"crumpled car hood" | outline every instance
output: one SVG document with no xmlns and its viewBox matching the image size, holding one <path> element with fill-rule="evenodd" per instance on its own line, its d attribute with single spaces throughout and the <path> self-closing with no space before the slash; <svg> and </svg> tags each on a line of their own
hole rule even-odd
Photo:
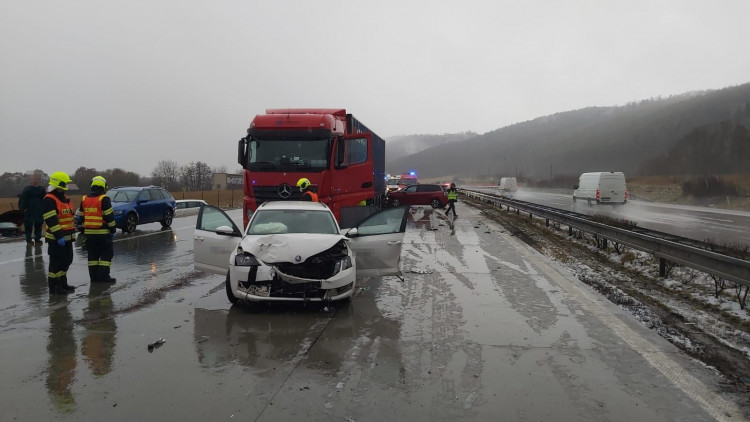
<svg viewBox="0 0 750 422">
<path fill-rule="evenodd" d="M 311 256 L 327 250 L 331 248 L 342 239 L 347 240 L 345 236 L 337 234 L 278 234 L 246 236 L 240 243 L 242 250 L 253 255 L 258 259 L 266 264 L 283 263 L 281 262 L 298 263 L 303 262 Z"/>
</svg>

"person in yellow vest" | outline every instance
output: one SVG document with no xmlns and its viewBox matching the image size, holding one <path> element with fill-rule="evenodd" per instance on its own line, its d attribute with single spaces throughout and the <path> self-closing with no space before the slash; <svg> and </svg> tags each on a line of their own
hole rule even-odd
<svg viewBox="0 0 750 422">
<path fill-rule="evenodd" d="M 67 284 L 67 271 L 73 260 L 73 243 L 75 239 L 74 214 L 74 206 L 66 194 L 68 184 L 72 181 L 66 173 L 59 171 L 51 174 L 47 193 L 43 199 L 42 209 L 44 221 L 48 228 L 45 235 L 48 246 L 49 263 L 48 274 L 48 284 L 50 294 L 67 294 L 73 292 L 75 288 Z"/>
<path fill-rule="evenodd" d="M 456 188 L 455 183 L 451 183 L 451 184 L 447 192 L 447 196 L 449 201 L 449 205 L 446 211 L 446 217 L 452 209 L 454 216 L 454 218 L 457 217 L 455 206 L 455 204 L 457 201 L 457 192 Z"/>
<path fill-rule="evenodd" d="M 91 282 L 115 283 L 116 279 L 110 276 L 111 261 L 113 257 L 113 240 L 116 230 L 113 210 L 110 198 L 105 195 L 107 186 L 105 178 L 101 176 L 97 176 L 92 179 L 91 186 L 91 192 L 83 198 L 77 214 L 82 216 L 83 233 L 86 237 L 86 245 L 88 253 L 88 268 Z"/>
<path fill-rule="evenodd" d="M 302 193 L 301 200 L 306 201 L 318 202 L 318 195 L 312 191 L 312 186 L 310 181 L 306 178 L 300 178 L 297 183 L 297 185 Z"/>
</svg>

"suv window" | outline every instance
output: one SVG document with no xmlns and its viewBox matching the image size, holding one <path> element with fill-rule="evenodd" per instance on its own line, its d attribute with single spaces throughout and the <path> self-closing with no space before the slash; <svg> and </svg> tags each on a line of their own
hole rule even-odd
<svg viewBox="0 0 750 422">
<path fill-rule="evenodd" d="M 440 190 L 442 190 L 436 185 L 417 185 L 417 192 L 434 192 Z"/>
<path fill-rule="evenodd" d="M 167 191 L 163 189 L 159 189 L 159 191 L 163 199 L 172 200 L 173 198 L 171 194 Z"/>
<path fill-rule="evenodd" d="M 138 198 L 139 201 L 143 201 L 152 199 L 151 197 L 148 189 L 146 189 L 142 191 Z"/>
<path fill-rule="evenodd" d="M 411 193 L 416 192 L 417 187 L 416 185 L 412 185 L 405 188 L 404 191 L 407 192 Z"/>
</svg>

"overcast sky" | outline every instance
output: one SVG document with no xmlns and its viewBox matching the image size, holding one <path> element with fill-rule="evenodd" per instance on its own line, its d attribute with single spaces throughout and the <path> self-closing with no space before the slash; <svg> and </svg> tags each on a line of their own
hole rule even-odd
<svg viewBox="0 0 750 422">
<path fill-rule="evenodd" d="M 423 133 L 485 132 L 547 114 L 596 105 L 618 105 L 647 98 L 750 83 L 750 0 L 592 0 L 588 1 L 356 0 L 205 0 L 0 0 L 0 171 L 72 171 L 81 166 L 103 169 L 118 167 L 148 176 L 159 160 L 168 159 L 183 164 L 196 160 L 236 170 L 236 141 L 243 136 L 253 116 L 269 108 L 304 107 L 344 107 L 383 137 Z"/>
</svg>

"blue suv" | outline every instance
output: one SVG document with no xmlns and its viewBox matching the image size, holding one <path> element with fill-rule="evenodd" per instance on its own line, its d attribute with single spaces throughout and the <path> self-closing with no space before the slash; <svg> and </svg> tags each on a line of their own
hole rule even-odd
<svg viewBox="0 0 750 422">
<path fill-rule="evenodd" d="M 124 232 L 133 232 L 137 225 L 159 221 L 163 227 L 169 227 L 172 222 L 176 205 L 175 199 L 168 191 L 157 186 L 148 186 L 146 187 L 116 187 L 108 190 L 106 194 L 111 200 L 114 212 L 116 226 Z"/>
</svg>

